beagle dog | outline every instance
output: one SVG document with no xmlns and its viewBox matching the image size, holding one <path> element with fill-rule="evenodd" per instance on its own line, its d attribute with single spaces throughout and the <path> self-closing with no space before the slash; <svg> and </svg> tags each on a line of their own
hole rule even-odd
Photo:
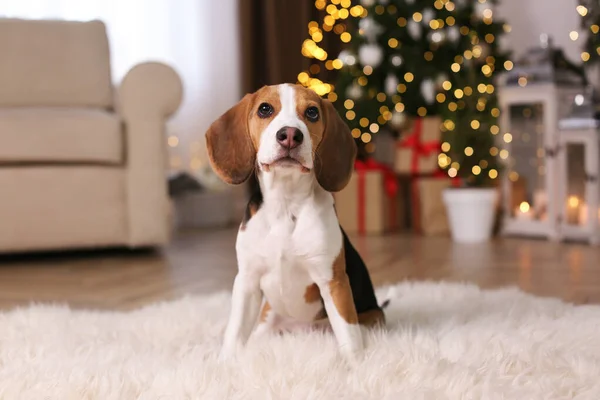
<svg viewBox="0 0 600 400">
<path fill-rule="evenodd" d="M 298 85 L 282 84 L 263 88 L 246 96 L 211 125 L 206 134 L 207 149 L 211 165 L 219 177 L 229 184 L 242 184 L 254 173 L 257 177 L 260 189 L 251 197 L 237 236 L 236 247 L 238 270 L 233 286 L 231 311 L 221 351 L 221 358 L 230 358 L 238 347 L 245 344 L 256 325 L 256 332 L 281 331 L 300 326 L 311 327 L 325 321 L 333 331 L 342 354 L 353 359 L 363 347 L 360 325 L 373 326 L 385 324 L 383 309 L 378 304 L 367 268 L 339 224 L 332 195 L 346 186 L 352 174 L 357 148 L 350 131 L 329 101 L 320 97 L 313 91 Z"/>
</svg>

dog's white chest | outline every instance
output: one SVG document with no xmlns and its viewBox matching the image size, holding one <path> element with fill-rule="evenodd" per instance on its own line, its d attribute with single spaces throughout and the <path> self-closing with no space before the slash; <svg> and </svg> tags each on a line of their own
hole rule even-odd
<svg viewBox="0 0 600 400">
<path fill-rule="evenodd" d="M 307 257 L 311 257 L 314 251 L 319 251 L 311 241 L 310 232 L 306 232 L 306 215 L 302 216 L 284 215 L 274 220 L 263 213 L 259 212 L 251 220 L 242 235 L 238 236 L 238 250 L 243 256 L 249 270 L 254 271 L 260 275 L 260 287 L 264 296 L 273 310 L 279 315 L 303 321 L 312 321 L 322 309 L 322 304 L 314 287 L 307 265 Z"/>
<path fill-rule="evenodd" d="M 309 275 L 303 267 L 297 264 L 292 260 L 284 260 L 281 268 L 272 268 L 265 274 L 261 277 L 260 284 L 261 289 L 266 299 L 269 303 L 272 309 L 279 315 L 301 321 L 312 321 L 323 307 L 318 298 L 314 298 L 314 292 L 310 289 L 313 283 Z"/>
</svg>

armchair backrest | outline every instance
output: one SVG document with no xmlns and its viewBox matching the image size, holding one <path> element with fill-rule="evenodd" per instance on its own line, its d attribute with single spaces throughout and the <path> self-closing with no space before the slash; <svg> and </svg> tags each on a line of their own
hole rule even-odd
<svg viewBox="0 0 600 400">
<path fill-rule="evenodd" d="M 104 23 L 100 21 L 79 22 L 71 21 L 43 20 L 0 19 L 0 107 L 27 106 L 59 106 L 111 108 L 113 100 L 108 39 Z"/>
</svg>

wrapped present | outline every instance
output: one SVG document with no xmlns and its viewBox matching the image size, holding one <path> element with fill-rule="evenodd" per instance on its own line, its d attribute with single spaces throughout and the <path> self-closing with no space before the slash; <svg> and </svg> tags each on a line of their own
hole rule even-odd
<svg viewBox="0 0 600 400">
<path fill-rule="evenodd" d="M 370 234 L 380 234 L 397 230 L 403 226 L 403 213 L 404 207 L 402 198 L 399 194 L 397 178 L 392 169 L 371 159 L 365 162 L 357 161 L 355 165 L 355 170 L 348 185 L 341 191 L 335 194 L 336 211 L 341 225 L 347 233 Z"/>
<path fill-rule="evenodd" d="M 446 235 L 450 232 L 448 219 L 442 193 L 446 188 L 457 185 L 458 181 L 440 174 L 432 177 L 421 177 L 413 179 L 411 185 L 411 204 L 412 224 L 413 230 L 426 236 L 442 235 Z"/>
<path fill-rule="evenodd" d="M 398 174 L 416 176 L 430 175 L 434 173 L 439 169 L 438 164 L 438 156 L 440 147 L 441 133 L 441 119 L 437 117 L 427 117 L 411 119 L 401 138 L 397 141 L 397 145 L 395 157 L 395 170 Z"/>
</svg>

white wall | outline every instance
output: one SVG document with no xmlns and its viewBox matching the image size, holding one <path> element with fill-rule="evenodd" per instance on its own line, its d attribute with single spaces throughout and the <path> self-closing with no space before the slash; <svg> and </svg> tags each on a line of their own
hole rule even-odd
<svg viewBox="0 0 600 400">
<path fill-rule="evenodd" d="M 206 0 L 180 0 L 175 5 L 179 6 L 179 14 L 170 18 L 177 18 L 176 32 L 173 36 L 178 38 L 176 48 L 175 64 L 185 69 L 181 71 L 184 79 L 184 102 L 181 109 L 171 124 L 171 132 L 179 137 L 180 141 L 178 148 L 171 153 L 180 156 L 184 169 L 190 166 L 190 162 L 196 157 L 202 166 L 207 165 L 204 134 L 213 121 L 240 99 L 241 83 L 238 14 L 238 0 L 221 0 L 217 2 Z"/>
<path fill-rule="evenodd" d="M 580 17 L 576 10 L 577 0 L 502 0 L 496 9 L 497 15 L 512 26 L 512 32 L 507 35 L 506 44 L 514 53 L 513 59 L 519 57 L 530 48 L 538 45 L 540 35 L 544 33 L 549 35 L 553 39 L 555 46 L 563 48 L 567 57 L 576 62 L 580 61 L 581 46 L 583 42 L 581 36 L 577 42 L 570 41 L 569 32 L 575 30 L 579 31 Z"/>
<path fill-rule="evenodd" d="M 205 185 L 214 184 L 225 186 L 211 171 L 206 150 L 205 133 L 212 122 L 239 101 L 241 93 L 241 72 L 238 7 L 238 0 L 177 0 L 176 4 L 180 7 L 182 2 L 187 4 L 188 13 L 197 13 L 181 20 L 178 34 L 187 45 L 179 48 L 178 60 L 181 65 L 187 64 L 188 69 L 184 103 L 180 111 L 170 125 L 170 131 L 181 139 L 177 149 L 171 149 L 171 157 L 180 158 L 183 170 L 193 170 Z M 232 219 L 237 222 L 242 219 L 247 200 L 246 185 L 231 187 L 234 206 Z"/>
</svg>

